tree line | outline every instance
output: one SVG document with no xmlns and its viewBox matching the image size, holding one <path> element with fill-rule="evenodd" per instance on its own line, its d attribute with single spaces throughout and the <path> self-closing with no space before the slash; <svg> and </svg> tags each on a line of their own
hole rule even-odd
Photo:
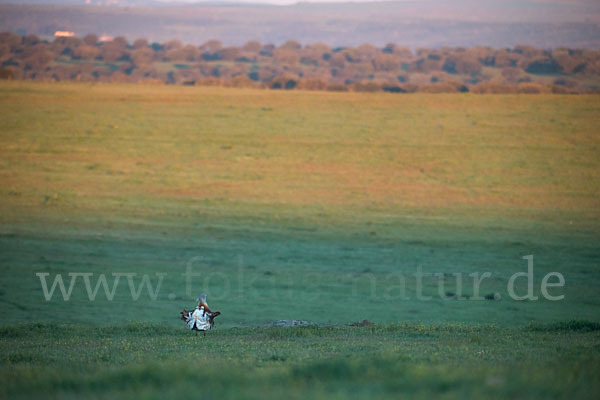
<svg viewBox="0 0 600 400">
<path fill-rule="evenodd" d="M 34 35 L 23 36 L 0 32 L 0 79 L 56 81 L 129 82 L 236 87 L 346 91 L 382 91 L 398 93 L 417 92 L 538 93 L 581 93 L 600 92 L 600 50 L 560 48 L 549 50 L 526 46 L 498 49 L 488 47 L 421 49 L 413 50 L 391 43 L 380 49 L 367 43 L 356 47 L 332 47 L 323 43 L 304 45 L 292 39 L 278 46 L 251 41 L 241 46 L 224 46 L 219 40 L 210 40 L 200 46 L 186 45 L 176 40 L 160 43 L 150 43 L 144 39 L 138 39 L 130 43 L 125 37 L 117 37 L 109 41 L 100 41 L 97 35 L 89 34 L 84 37 L 58 37 L 53 40 L 43 40 Z"/>
</svg>

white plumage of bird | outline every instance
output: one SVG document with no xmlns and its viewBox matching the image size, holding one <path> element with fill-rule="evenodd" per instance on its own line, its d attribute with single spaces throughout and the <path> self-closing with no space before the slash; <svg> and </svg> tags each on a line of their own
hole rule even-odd
<svg viewBox="0 0 600 400">
<path fill-rule="evenodd" d="M 196 331 L 196 336 L 200 330 L 203 332 L 205 336 L 207 330 L 210 330 L 214 328 L 214 318 L 221 314 L 220 312 L 212 312 L 206 302 L 206 294 L 203 293 L 198 296 L 196 309 L 192 311 L 184 309 L 181 313 L 181 319 L 186 322 L 187 327 L 191 330 Z"/>
</svg>

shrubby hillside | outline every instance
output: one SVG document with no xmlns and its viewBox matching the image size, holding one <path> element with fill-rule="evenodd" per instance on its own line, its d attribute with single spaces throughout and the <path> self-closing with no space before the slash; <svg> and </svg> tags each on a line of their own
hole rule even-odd
<svg viewBox="0 0 600 400">
<path fill-rule="evenodd" d="M 242 46 L 224 46 L 220 41 L 212 40 L 197 46 L 174 40 L 163 43 L 151 43 L 142 38 L 131 42 L 121 36 L 108 41 L 101 41 L 97 35 L 89 34 L 84 37 L 58 37 L 51 41 L 43 40 L 34 35 L 22 36 L 9 33 L 0 33 L 0 77 L 4 79 L 18 79 L 52 81 L 142 82 L 188 85 L 208 85 L 238 87 L 260 87 L 274 89 L 381 91 L 400 93 L 418 92 L 539 93 L 582 93 L 595 92 L 600 89 L 600 50 L 561 48 L 548 50 L 525 46 L 497 49 L 488 47 L 458 48 L 444 47 L 437 49 L 422 48 L 414 50 L 392 43 L 380 48 L 367 44 L 354 47 L 332 47 L 321 42 L 304 46 L 292 39 L 278 46 L 250 40 Z"/>
</svg>

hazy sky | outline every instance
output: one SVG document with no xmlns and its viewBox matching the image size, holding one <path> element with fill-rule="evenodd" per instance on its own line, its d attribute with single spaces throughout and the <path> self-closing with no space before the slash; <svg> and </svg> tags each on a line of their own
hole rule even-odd
<svg viewBox="0 0 600 400">
<path fill-rule="evenodd" d="M 446 5 L 450 4 L 455 0 L 211 0 L 156 0 L 167 3 L 188 3 L 219 2 L 219 1 L 236 3 L 263 3 L 285 5 L 299 3 L 337 3 L 360 2 L 377 2 L 388 1 L 399 2 L 424 3 Z M 578 3 L 589 3 L 593 4 L 596 0 L 516 0 L 512 0 L 512 3 L 538 3 L 543 6 L 544 3 L 551 4 L 569 4 L 569 2 Z M 496 3 L 499 7 L 508 0 L 484 0 L 488 5 Z M 470 1 L 476 6 L 477 1 Z M 458 0 L 461 2 L 465 3 L 465 0 Z"/>
<path fill-rule="evenodd" d="M 384 1 L 407 2 L 436 2 L 434 1 L 442 2 L 446 2 L 449 0 L 221 0 L 226 2 L 228 1 L 242 3 L 240 2 L 249 3 L 263 3 L 285 5 L 289 4 L 302 3 L 337 3 L 360 2 L 379 2 Z M 191 3 L 195 3 L 210 2 L 210 0 L 157 0 L 159 1 L 164 2 L 185 3 L 183 2 Z"/>
</svg>

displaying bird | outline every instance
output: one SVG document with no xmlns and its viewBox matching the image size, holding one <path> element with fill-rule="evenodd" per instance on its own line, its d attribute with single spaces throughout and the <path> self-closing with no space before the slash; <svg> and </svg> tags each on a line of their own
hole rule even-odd
<svg viewBox="0 0 600 400">
<path fill-rule="evenodd" d="M 186 324 L 190 330 L 196 331 L 196 337 L 199 331 L 203 332 L 205 336 L 207 330 L 210 330 L 214 328 L 214 318 L 221 314 L 219 311 L 212 312 L 208 306 L 206 299 L 206 294 L 202 293 L 197 297 L 197 306 L 195 310 L 188 310 L 184 309 L 181 313 L 181 319 L 186 322 Z"/>
</svg>

